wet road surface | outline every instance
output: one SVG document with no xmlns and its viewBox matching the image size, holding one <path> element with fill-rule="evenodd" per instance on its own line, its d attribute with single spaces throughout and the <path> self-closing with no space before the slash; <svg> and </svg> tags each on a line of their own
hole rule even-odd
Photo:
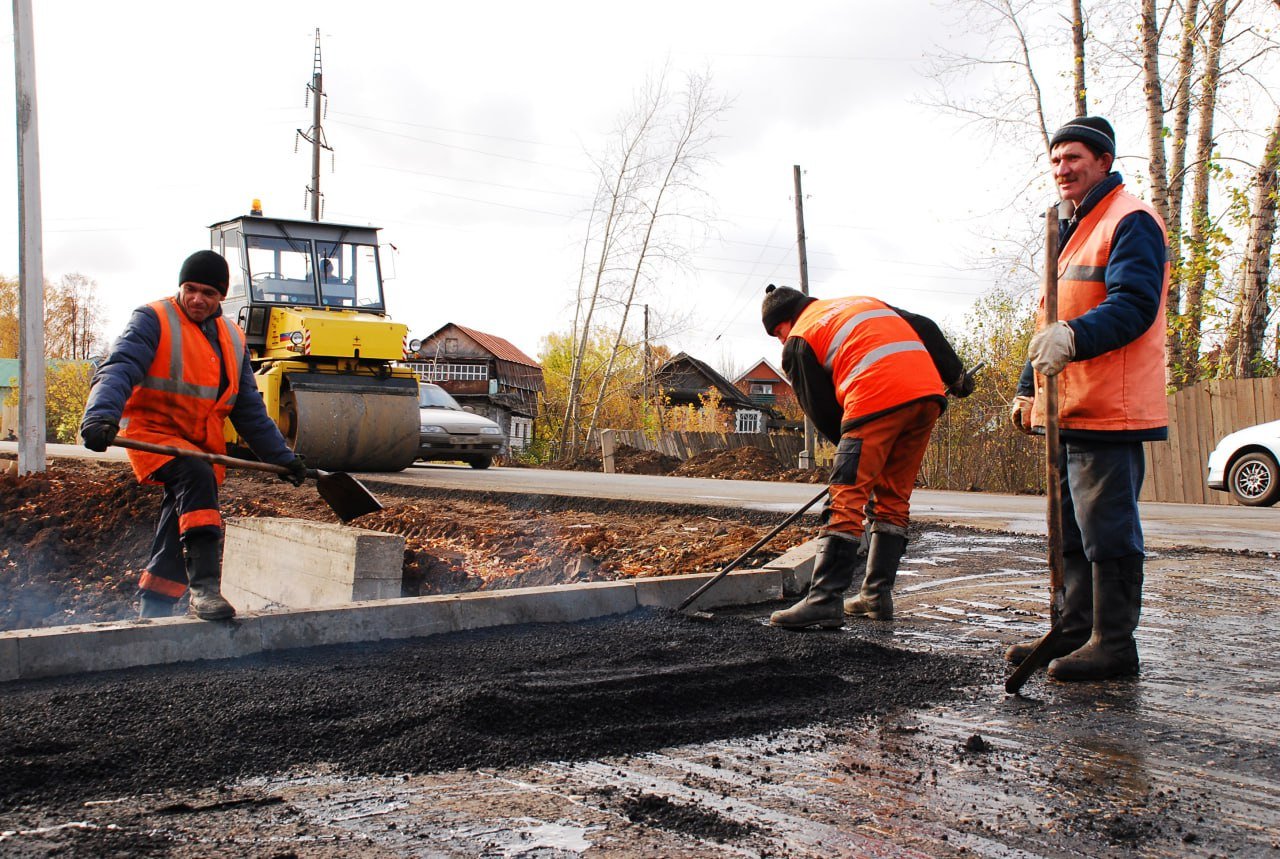
<svg viewBox="0 0 1280 859">
<path fill-rule="evenodd" d="M 415 643 L 378 648 L 377 684 L 364 705 L 331 692 L 361 670 L 358 651 L 310 651 L 273 663 L 224 663 L 205 671 L 139 672 L 0 686 L 0 767 L 54 766 L 68 747 L 95 743 L 110 766 L 26 781 L 9 776 L 0 795 L 0 855 L 340 856 L 1168 856 L 1280 856 L 1280 600 L 1280 562 L 1274 556 L 1152 551 L 1139 636 L 1143 676 L 1107 684 L 1058 684 L 1037 675 L 1017 698 L 1003 695 L 1003 645 L 1044 629 L 1046 594 L 1041 539 L 936 528 L 913 539 L 899 579 L 894 623 L 862 622 L 836 633 L 787 633 L 761 627 L 767 606 L 701 623 L 663 616 L 629 617 L 585 629 L 526 628 L 449 644 L 481 669 L 458 682 L 474 686 L 454 724 L 488 713 L 462 733 L 435 733 L 450 713 L 387 715 L 376 702 L 436 676 Z M 172 735 L 199 712 L 171 713 L 191 688 L 204 684 L 246 700 L 194 751 Z M 153 702 L 155 727 L 118 730 L 108 719 L 40 724 L 30 708 L 73 701 L 98 714 Z M 217 738 L 235 746 L 237 759 L 268 762 L 257 771 L 219 757 Z M 537 647 L 541 675 L 517 669 L 514 653 Z M 362 745 L 378 732 L 444 745 L 424 750 L 418 742 Z M 475 758 L 450 764 L 450 748 L 469 746 Z M 333 744 L 315 756 L 297 753 L 319 741 Z"/>
</svg>

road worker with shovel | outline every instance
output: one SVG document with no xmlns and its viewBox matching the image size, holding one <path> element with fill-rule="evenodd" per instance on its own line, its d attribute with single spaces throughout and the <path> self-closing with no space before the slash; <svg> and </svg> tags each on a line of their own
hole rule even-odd
<svg viewBox="0 0 1280 859">
<path fill-rule="evenodd" d="M 975 382 L 934 322 L 866 296 L 816 300 L 792 288 L 769 286 L 761 306 L 764 330 L 784 343 L 782 364 L 803 409 L 819 431 L 837 446 L 812 579 L 806 596 L 792 607 L 772 613 L 769 624 L 787 629 L 840 628 L 846 615 L 889 621 L 893 616 L 892 589 L 907 540 L 909 501 L 934 423 L 946 405 L 946 392 L 967 397 Z M 867 501 L 875 494 L 863 581 L 858 596 L 843 601 L 857 567 Z"/>
<path fill-rule="evenodd" d="M 281 479 L 300 486 L 308 473 L 302 458 L 294 455 L 266 410 L 255 383 L 242 330 L 222 314 L 221 303 L 228 289 L 229 269 L 223 257 L 211 251 L 200 251 L 187 258 L 180 269 L 178 295 L 137 308 L 108 357 L 94 375 L 80 431 L 87 449 L 104 452 L 120 432 L 137 441 L 214 454 L 225 453 L 224 422 L 229 419 L 261 460 L 287 468 Z M 234 616 L 236 610 L 221 595 L 221 543 L 223 528 L 217 493 L 226 469 L 191 456 L 172 456 L 130 449 L 129 459 L 140 482 L 163 484 L 164 495 L 149 560 L 139 582 L 141 618 L 170 616 L 174 604 L 190 588 L 190 607 L 201 620 L 223 620 Z"/>
<path fill-rule="evenodd" d="M 1167 439 L 1167 406 L 1165 390 L 1165 309 L 1170 281 L 1166 227 L 1153 207 L 1126 192 L 1121 175 L 1112 171 L 1116 148 L 1113 127 L 1102 117 L 1079 117 L 1068 122 L 1051 138 L 1050 161 L 1062 204 L 1058 248 L 1056 321 L 1049 325 L 1042 293 L 1039 331 L 1033 337 L 1010 417 L 1016 429 L 1028 433 L 1047 425 L 1045 377 L 1057 377 L 1060 444 L 1057 461 L 1061 492 L 1062 586 L 1052 599 L 1055 636 L 1048 642 L 1049 677 L 1064 681 L 1098 680 L 1135 675 L 1140 667 L 1134 633 L 1140 616 L 1144 547 L 1137 499 L 1145 476 L 1143 442 Z M 1039 639 L 1010 646 L 1005 658 L 1019 666 L 1040 643 Z"/>
</svg>

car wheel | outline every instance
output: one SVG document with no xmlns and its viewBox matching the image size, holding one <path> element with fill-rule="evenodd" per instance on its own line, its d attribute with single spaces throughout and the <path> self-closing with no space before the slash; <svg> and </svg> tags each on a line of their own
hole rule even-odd
<svg viewBox="0 0 1280 859">
<path fill-rule="evenodd" d="M 1280 499 L 1280 470 L 1275 459 L 1266 452 L 1255 451 L 1240 457 L 1231 467 L 1228 480 L 1229 488 L 1232 494 L 1240 503 L 1250 506 L 1272 506 Z"/>
<path fill-rule="evenodd" d="M 473 457 L 468 460 L 470 466 L 475 469 L 488 469 L 492 463 L 492 457 L 486 456 L 476 456 L 478 457 Z"/>
</svg>

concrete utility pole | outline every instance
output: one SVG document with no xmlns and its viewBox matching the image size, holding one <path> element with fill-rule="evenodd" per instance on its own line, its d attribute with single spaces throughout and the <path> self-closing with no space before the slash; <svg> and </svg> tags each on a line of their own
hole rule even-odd
<svg viewBox="0 0 1280 859">
<path fill-rule="evenodd" d="M 804 295 L 809 296 L 807 257 L 803 210 L 803 196 L 801 182 L 801 169 L 799 165 L 793 165 L 793 172 L 797 230 L 797 239 L 799 262 L 800 289 Z M 804 422 L 804 448 L 799 457 L 799 468 L 806 469 L 812 467 L 814 456 L 814 427 L 807 415 Z"/>
<path fill-rule="evenodd" d="M 19 215 L 20 340 L 19 345 L 20 385 L 18 474 L 43 472 L 46 466 L 45 429 L 45 373 L 43 317 L 42 227 L 33 30 L 31 0 L 13 0 Z"/>
<path fill-rule="evenodd" d="M 322 126 L 323 113 L 322 100 L 327 104 L 327 99 L 323 91 L 320 30 L 316 29 L 312 80 L 307 88 L 307 100 L 311 102 L 313 113 L 313 121 L 311 127 L 305 132 L 298 128 L 298 137 L 312 144 L 312 170 L 311 183 L 307 189 L 307 195 L 310 202 L 311 219 L 318 222 L 321 218 L 322 208 L 322 195 L 320 191 L 320 168 L 321 148 L 333 152 L 332 147 L 327 143 Z"/>
</svg>

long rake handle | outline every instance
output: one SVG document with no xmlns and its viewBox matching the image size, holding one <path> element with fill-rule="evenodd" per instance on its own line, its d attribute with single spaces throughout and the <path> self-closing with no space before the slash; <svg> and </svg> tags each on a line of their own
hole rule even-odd
<svg viewBox="0 0 1280 859">
<path fill-rule="evenodd" d="M 1050 577 L 1050 607 L 1051 629 L 1006 681 L 1005 687 L 1007 694 L 1016 694 L 1029 677 L 1042 665 L 1059 637 L 1064 563 L 1063 559 L 1062 506 L 1060 471 L 1058 466 L 1060 445 L 1059 426 L 1058 378 L 1050 375 L 1045 380 L 1046 404 L 1046 469 L 1048 562 Z M 1053 206 L 1046 212 L 1045 312 L 1046 328 L 1058 321 L 1058 261 L 1059 226 L 1057 208 Z"/>
<path fill-rule="evenodd" d="M 117 436 L 112 443 L 115 446 L 172 456 L 184 456 L 203 460 L 228 467 L 255 470 L 278 474 L 287 474 L 290 470 L 285 466 L 231 457 L 224 455 L 189 449 L 156 444 Z M 319 473 L 309 468 L 308 475 L 314 477 Z"/>
<path fill-rule="evenodd" d="M 698 588 L 677 607 L 677 611 L 683 611 L 703 594 L 762 547 L 770 541 L 785 528 L 791 524 L 815 504 L 827 495 L 829 488 L 824 488 L 821 492 L 794 512 L 767 534 L 722 569 L 718 574 Z"/>
</svg>

